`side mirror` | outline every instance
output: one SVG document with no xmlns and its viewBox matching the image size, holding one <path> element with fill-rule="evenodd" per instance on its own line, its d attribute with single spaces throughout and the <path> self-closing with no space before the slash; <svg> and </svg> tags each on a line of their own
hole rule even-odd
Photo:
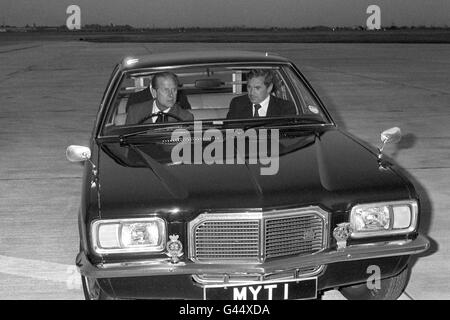
<svg viewBox="0 0 450 320">
<path fill-rule="evenodd" d="M 74 145 L 70 145 L 66 150 L 66 158 L 71 162 L 80 162 L 90 160 L 91 154 L 91 149 L 87 147 Z"/>
<path fill-rule="evenodd" d="M 383 144 L 383 146 L 388 143 L 398 143 L 401 139 L 401 132 L 400 128 L 396 127 L 392 127 L 394 128 L 391 128 L 382 132 L 381 135 L 381 140 Z"/>
<path fill-rule="evenodd" d="M 382 132 L 381 135 L 381 140 L 383 144 L 379 150 L 378 156 L 378 160 L 381 161 L 382 157 L 382 152 L 386 144 L 391 143 L 398 143 L 401 139 L 401 132 L 400 128 L 396 127 L 393 127 Z M 380 161 L 380 165 L 382 168 L 382 165 Z"/>
</svg>

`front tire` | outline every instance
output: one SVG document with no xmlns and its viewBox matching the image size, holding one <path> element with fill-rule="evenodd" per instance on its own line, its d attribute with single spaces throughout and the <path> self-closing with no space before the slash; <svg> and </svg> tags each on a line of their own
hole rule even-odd
<svg viewBox="0 0 450 320">
<path fill-rule="evenodd" d="M 107 300 L 111 299 L 110 297 L 106 295 L 100 287 L 97 281 L 93 278 L 89 278 L 82 275 L 81 274 L 81 278 L 83 293 L 86 301 L 87 300 Z M 81 240 L 79 246 L 79 251 L 82 252 L 82 247 Z"/>
<path fill-rule="evenodd" d="M 394 300 L 398 299 L 405 289 L 408 283 L 409 279 L 409 269 L 407 266 L 404 270 L 397 275 L 392 277 L 380 280 L 380 288 L 368 289 L 367 283 L 346 287 L 341 288 L 340 291 L 343 296 L 349 300 Z"/>
<path fill-rule="evenodd" d="M 108 300 L 111 298 L 110 297 L 106 295 L 100 287 L 98 283 L 95 279 L 86 277 L 85 276 L 81 276 L 82 285 L 84 296 L 86 300 Z"/>
</svg>

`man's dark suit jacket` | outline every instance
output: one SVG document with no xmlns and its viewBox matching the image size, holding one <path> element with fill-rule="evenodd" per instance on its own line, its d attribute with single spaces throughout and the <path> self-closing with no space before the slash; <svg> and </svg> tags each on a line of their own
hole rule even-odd
<svg viewBox="0 0 450 320">
<path fill-rule="evenodd" d="M 145 101 L 140 103 L 134 104 L 129 106 L 126 119 L 126 125 L 132 124 L 136 124 L 143 119 L 151 114 L 153 109 L 153 104 L 154 100 Z M 169 111 L 168 113 L 172 114 L 180 118 L 184 121 L 193 121 L 194 119 L 193 115 L 188 111 L 183 109 L 176 103 Z M 167 122 L 177 122 L 178 120 L 172 117 L 167 116 Z M 143 123 L 152 123 L 152 119 L 150 118 Z"/>
<path fill-rule="evenodd" d="M 253 118 L 253 105 L 247 95 L 237 97 L 233 98 L 230 103 L 230 107 L 227 115 L 227 119 L 248 118 Z M 296 115 L 296 109 L 294 104 L 290 101 L 278 98 L 278 97 L 271 95 L 270 98 L 268 107 L 266 117 L 272 117 L 288 115 Z"/>
</svg>

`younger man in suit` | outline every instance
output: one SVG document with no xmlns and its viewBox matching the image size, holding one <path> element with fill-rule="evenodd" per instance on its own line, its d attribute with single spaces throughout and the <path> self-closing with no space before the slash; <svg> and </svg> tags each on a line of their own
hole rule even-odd
<svg viewBox="0 0 450 320">
<path fill-rule="evenodd" d="M 292 115 L 296 115 L 296 108 L 292 102 L 271 95 L 274 85 L 274 76 L 271 70 L 267 69 L 256 69 L 250 71 L 247 77 L 247 95 L 245 95 L 233 98 L 230 103 L 230 107 L 227 115 L 227 119 L 249 118 L 256 117 L 266 117 Z"/>
</svg>

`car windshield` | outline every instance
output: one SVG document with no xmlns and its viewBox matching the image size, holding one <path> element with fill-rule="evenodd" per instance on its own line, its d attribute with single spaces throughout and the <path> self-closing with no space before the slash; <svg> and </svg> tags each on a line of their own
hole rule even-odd
<svg viewBox="0 0 450 320">
<path fill-rule="evenodd" d="M 192 125 L 193 121 L 200 121 L 210 126 L 220 126 L 228 123 L 238 127 L 248 127 L 249 123 L 264 126 L 280 120 L 292 121 L 293 119 L 304 120 L 308 123 L 329 123 L 330 121 L 319 103 L 303 81 L 291 66 L 287 65 L 214 65 L 181 67 L 166 69 L 162 75 L 161 70 L 149 69 L 125 71 L 106 114 L 102 132 L 103 136 L 127 133 L 148 128 L 168 128 L 175 125 Z"/>
</svg>

